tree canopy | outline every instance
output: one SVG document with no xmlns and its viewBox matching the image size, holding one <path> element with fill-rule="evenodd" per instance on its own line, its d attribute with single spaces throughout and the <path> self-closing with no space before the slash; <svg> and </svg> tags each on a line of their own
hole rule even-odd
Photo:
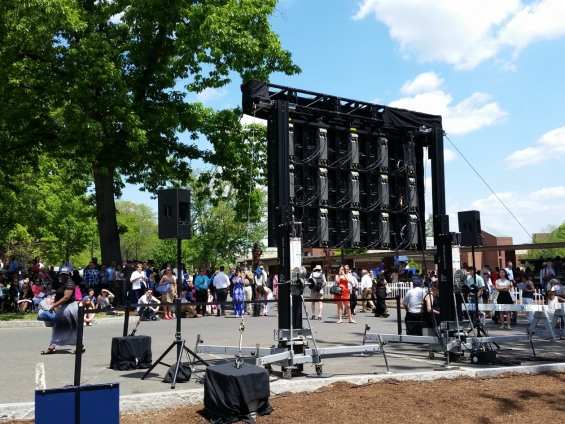
<svg viewBox="0 0 565 424">
<path fill-rule="evenodd" d="M 537 238 L 532 240 L 532 243 L 542 243 L 561 242 L 565 242 L 565 220 L 560 226 L 553 225 L 549 225 L 543 229 L 542 233 L 546 233 L 546 236 L 542 238 Z M 539 250 L 541 249 L 530 250 L 528 253 L 530 258 L 537 258 L 541 256 L 554 258 L 556 256 L 560 256 L 561 258 L 565 258 L 565 248 L 554 248 L 552 249 L 547 249 Z"/>
<path fill-rule="evenodd" d="M 248 134 L 239 122 L 240 110 L 213 111 L 198 103 L 186 102 L 187 93 L 222 87 L 236 74 L 245 82 L 250 79 L 267 80 L 272 72 L 296 73 L 300 71 L 270 28 L 269 18 L 275 10 L 276 0 L 81 0 L 3 0 L 3 10 L 0 20 L 0 142 L 4 147 L 3 165 L 10 170 L 11 158 L 26 152 L 25 162 L 37 167 L 37 153 L 42 152 L 61 161 L 72 160 L 77 165 L 70 170 L 75 178 L 94 181 L 94 199 L 103 262 L 121 258 L 115 199 L 124 183 L 140 184 L 153 193 L 173 180 L 184 185 L 191 176 L 190 160 L 199 158 L 227 170 L 222 179 L 232 179 L 234 189 L 252 188 L 256 211 L 260 196 L 246 178 L 260 178 L 260 174 L 230 174 L 229 169 L 247 168 L 250 156 L 258 162 L 263 156 L 252 154 L 252 144 L 246 142 Z M 195 141 L 200 137 L 207 137 L 215 151 L 202 150 Z M 250 197 L 235 194 L 236 210 L 242 211 L 242 201 Z M 179 141 L 179 133 L 188 133 L 193 143 L 187 144 Z"/>
</svg>

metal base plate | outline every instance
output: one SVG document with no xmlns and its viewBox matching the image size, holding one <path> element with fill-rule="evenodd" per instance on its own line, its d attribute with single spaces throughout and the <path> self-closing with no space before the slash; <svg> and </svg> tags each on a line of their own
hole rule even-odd
<svg viewBox="0 0 565 424">
<path fill-rule="evenodd" d="M 313 373 L 309 374 L 305 377 L 312 378 L 329 378 L 334 376 L 334 374 L 327 373 L 323 373 L 320 375 L 319 375 L 316 373 Z"/>
<path fill-rule="evenodd" d="M 434 368 L 434 371 L 451 371 L 460 370 L 460 367 L 454 366 L 448 365 L 450 366 L 444 365 L 441 366 L 437 368 Z"/>
</svg>

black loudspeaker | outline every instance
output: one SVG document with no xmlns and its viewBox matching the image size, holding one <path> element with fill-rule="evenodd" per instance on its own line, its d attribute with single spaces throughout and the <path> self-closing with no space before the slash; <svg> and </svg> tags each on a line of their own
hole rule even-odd
<svg viewBox="0 0 565 424">
<path fill-rule="evenodd" d="M 461 246 L 482 246 L 482 240 L 480 218 L 480 212 L 474 210 L 468 211 L 458 212 L 459 231 L 461 234 Z"/>
<path fill-rule="evenodd" d="M 167 189 L 159 190 L 158 195 L 158 235 L 159 239 L 188 239 L 191 237 L 190 226 L 190 191 L 185 189 L 178 189 Z"/>
</svg>

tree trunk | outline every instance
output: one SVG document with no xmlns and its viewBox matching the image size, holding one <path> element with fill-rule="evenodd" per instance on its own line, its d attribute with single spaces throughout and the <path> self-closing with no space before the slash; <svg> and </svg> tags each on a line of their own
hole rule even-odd
<svg viewBox="0 0 565 424">
<path fill-rule="evenodd" d="M 99 263 L 109 265 L 112 260 L 120 264 L 122 260 L 121 256 L 120 241 L 118 231 L 114 193 L 114 180 L 115 168 L 108 168 L 108 174 L 102 174 L 95 172 L 94 179 L 96 198 L 96 206 L 98 227 L 100 242 L 101 255 L 102 257 Z"/>
</svg>

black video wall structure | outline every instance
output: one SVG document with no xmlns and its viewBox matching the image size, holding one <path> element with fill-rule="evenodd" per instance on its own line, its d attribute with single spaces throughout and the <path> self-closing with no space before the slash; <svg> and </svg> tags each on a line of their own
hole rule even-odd
<svg viewBox="0 0 565 424">
<path fill-rule="evenodd" d="M 432 162 L 432 192 L 436 243 L 439 232 L 448 230 L 445 215 L 445 197 L 443 159 L 443 134 L 441 117 L 257 81 L 251 81 L 242 86 L 243 112 L 268 121 L 268 185 L 269 245 L 279 248 L 279 282 L 283 282 L 291 276 L 288 258 L 290 236 L 300 236 L 304 247 L 314 247 L 407 250 L 425 249 L 424 149 L 428 147 L 428 156 Z M 283 304 L 279 306 L 279 328 L 289 328 L 290 319 Z M 298 328 L 302 327 L 300 310 L 297 310 L 293 320 Z M 279 301 L 284 303 L 286 297 L 280 291 Z"/>
</svg>

